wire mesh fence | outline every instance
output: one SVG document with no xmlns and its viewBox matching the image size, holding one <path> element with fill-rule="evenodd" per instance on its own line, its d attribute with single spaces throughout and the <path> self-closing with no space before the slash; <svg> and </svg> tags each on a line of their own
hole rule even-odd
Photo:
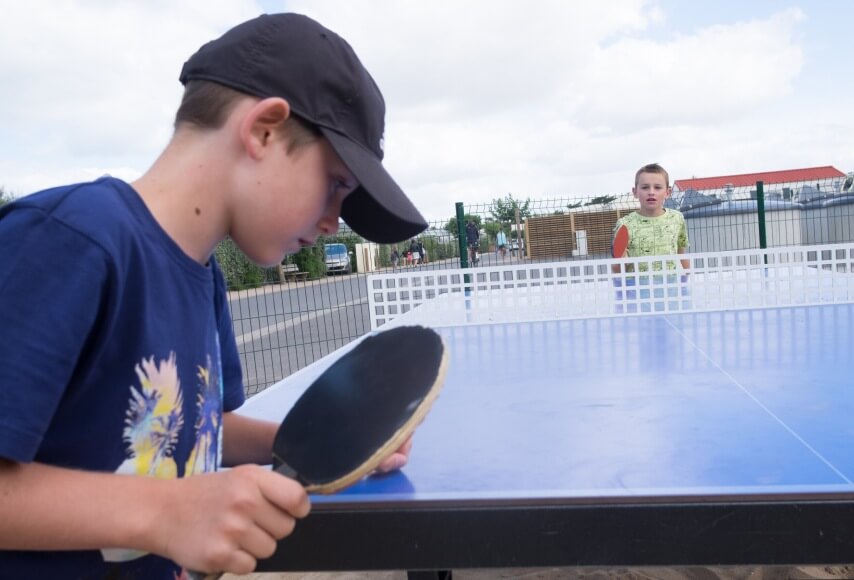
<svg viewBox="0 0 854 580">
<path fill-rule="evenodd" d="M 243 365 L 246 394 L 254 394 L 371 330 L 368 275 L 375 273 L 497 266 L 518 263 L 600 259 L 610 257 L 613 230 L 618 219 L 638 209 L 638 202 L 631 192 L 613 195 L 535 200 L 508 195 L 480 205 L 462 203 L 448 210 L 448 218 L 431 222 L 427 230 L 411 241 L 388 245 L 369 243 L 345 227 L 335 236 L 319 240 L 316 245 L 288 258 L 279 268 L 262 269 L 250 264 L 228 239 L 216 251 L 229 284 L 230 308 Z M 854 187 L 851 174 L 844 178 L 805 183 L 757 183 L 749 187 L 675 190 L 664 206 L 669 210 L 678 210 L 686 217 L 690 253 L 715 252 L 793 246 L 854 242 Z M 466 231 L 470 221 L 475 229 Z"/>
<path fill-rule="evenodd" d="M 254 394 L 369 331 L 370 325 L 366 276 L 370 272 L 437 269 L 460 266 L 458 239 L 446 229 L 448 221 L 431 223 L 427 231 L 415 239 L 403 243 L 384 245 L 369 243 L 345 227 L 335 236 L 318 240 L 316 245 L 287 258 L 278 268 L 260 268 L 250 263 L 229 239 L 217 248 L 217 256 L 229 286 L 229 307 L 243 367 L 244 385 L 248 396 Z"/>
</svg>

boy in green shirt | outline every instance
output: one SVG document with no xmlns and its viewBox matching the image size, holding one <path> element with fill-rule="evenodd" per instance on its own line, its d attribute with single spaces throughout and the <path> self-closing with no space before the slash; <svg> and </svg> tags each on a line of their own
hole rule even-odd
<svg viewBox="0 0 854 580">
<path fill-rule="evenodd" d="M 686 253 L 689 244 L 684 216 L 679 211 L 663 207 L 665 201 L 672 193 L 667 171 L 658 164 L 647 164 L 637 171 L 632 191 L 639 204 L 639 209 L 619 219 L 616 224 L 614 234 L 624 225 L 629 230 L 629 242 L 623 257 L 641 257 L 680 254 Z M 648 286 L 652 283 L 652 298 L 664 300 L 664 275 L 654 275 L 651 281 L 647 274 L 636 281 L 634 276 L 625 277 L 625 286 L 630 287 L 637 285 Z M 670 287 L 666 289 L 668 298 L 675 298 L 677 293 L 687 297 L 687 290 L 684 286 L 685 276 L 681 279 L 683 286 L 680 293 L 676 288 L 675 273 L 665 278 Z M 626 299 L 632 301 L 637 297 L 636 290 L 626 288 Z M 647 299 L 651 297 L 649 288 L 641 288 L 640 299 Z M 656 310 L 663 310 L 664 302 L 656 300 L 653 304 Z M 690 268 L 690 261 L 684 258 L 680 263 L 684 269 Z M 663 262 L 656 262 L 652 269 L 657 271 L 663 269 Z M 668 261 L 666 265 L 668 270 L 676 270 L 676 263 Z M 637 305 L 631 302 L 628 306 L 628 312 L 636 312 Z M 638 270 L 643 272 L 648 270 L 648 264 L 640 263 Z M 621 273 L 621 265 L 615 264 L 611 269 L 616 273 Z M 641 311 L 648 311 L 650 304 L 643 301 Z M 633 264 L 626 264 L 625 272 L 633 271 Z M 622 277 L 614 280 L 618 287 L 623 285 Z M 621 289 L 617 294 L 617 299 L 622 301 L 623 293 Z M 683 306 L 688 307 L 689 303 L 683 300 Z M 622 303 L 617 310 L 622 312 Z"/>
<path fill-rule="evenodd" d="M 632 191 L 639 204 L 638 210 L 619 219 L 616 224 L 615 231 L 625 224 L 629 231 L 629 243 L 625 256 L 630 257 L 640 257 L 661 255 L 684 254 L 689 246 L 685 219 L 682 214 L 676 210 L 665 208 L 664 203 L 672 192 L 667 171 L 658 164 L 647 164 L 637 171 Z M 681 260 L 683 267 L 687 269 L 689 265 L 689 260 Z M 645 270 L 643 263 L 640 269 Z M 669 268 L 676 266 L 668 264 Z"/>
</svg>

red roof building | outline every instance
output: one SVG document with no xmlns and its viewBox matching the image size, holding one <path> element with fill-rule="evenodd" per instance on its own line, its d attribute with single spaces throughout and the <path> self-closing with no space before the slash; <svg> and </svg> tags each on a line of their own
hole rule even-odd
<svg viewBox="0 0 854 580">
<path fill-rule="evenodd" d="M 766 184 L 795 183 L 807 183 L 833 179 L 844 178 L 846 174 L 831 166 L 809 168 L 713 177 L 674 180 L 674 189 L 685 192 L 690 189 L 699 191 L 706 190 L 722 190 L 728 187 L 734 188 L 753 187 L 758 180 Z"/>
</svg>

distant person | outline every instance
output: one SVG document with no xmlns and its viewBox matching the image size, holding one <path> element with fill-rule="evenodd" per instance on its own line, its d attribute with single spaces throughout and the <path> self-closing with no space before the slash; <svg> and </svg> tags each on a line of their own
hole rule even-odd
<svg viewBox="0 0 854 580">
<path fill-rule="evenodd" d="M 506 254 L 507 240 L 506 235 L 503 230 L 499 230 L 496 237 L 496 243 L 498 252 L 500 252 L 501 257 L 504 258 Z"/>
<path fill-rule="evenodd" d="M 5 578 L 187 578 L 188 571 L 250 573 L 311 510 L 304 486 L 267 468 L 279 424 L 234 413 L 244 401 L 243 380 L 224 278 L 213 251 L 228 236 L 255 263 L 269 266 L 338 229 L 340 215 L 356 233 L 378 243 L 398 243 L 423 231 L 428 225 L 381 165 L 385 104 L 377 86 L 344 39 L 309 18 L 295 14 L 271 14 L 248 20 L 203 46 L 185 62 L 179 78 L 185 88 L 170 141 L 150 168 L 132 184 L 113 177 L 48 189 L 16 200 L 0 208 L 0 248 L 15 248 L 0 261 L 0 574 Z M 397 469 L 406 462 L 408 443 L 385 460 L 381 470 Z M 49 259 L 55 275 L 32 284 Z"/>
<path fill-rule="evenodd" d="M 417 265 L 421 263 L 421 257 L 420 246 L 416 239 L 412 239 L 410 245 L 410 251 L 412 255 L 413 264 Z"/>
<path fill-rule="evenodd" d="M 399 264 L 400 256 L 399 252 L 398 251 L 395 247 L 392 251 L 391 256 L 391 260 L 393 268 L 397 268 Z"/>
<path fill-rule="evenodd" d="M 425 264 L 428 262 L 426 249 L 423 243 L 423 241 L 419 240 L 419 251 L 421 258 L 422 263 Z"/>
<path fill-rule="evenodd" d="M 478 260 L 479 236 L 479 231 L 473 220 L 468 220 L 466 227 L 466 231 L 467 245 L 468 247 L 470 260 L 472 264 L 476 264 Z"/>
</svg>

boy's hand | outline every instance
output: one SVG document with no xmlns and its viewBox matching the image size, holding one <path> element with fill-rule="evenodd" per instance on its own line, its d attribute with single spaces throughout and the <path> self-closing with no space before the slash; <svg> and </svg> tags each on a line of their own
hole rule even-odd
<svg viewBox="0 0 854 580">
<path fill-rule="evenodd" d="M 188 569 L 207 572 L 226 572 L 245 574 L 254 571 L 258 559 L 269 557 L 274 553 L 278 540 L 291 534 L 298 518 L 304 518 L 310 511 L 310 502 L 304 489 L 296 482 L 258 465 L 244 465 L 225 472 L 199 475 L 177 480 L 170 491 L 176 491 L 163 505 L 165 509 L 157 515 L 154 530 L 155 552 L 171 559 Z"/>
<path fill-rule="evenodd" d="M 412 445 L 412 435 L 401 445 L 401 447 L 380 463 L 376 470 L 379 473 L 386 473 L 401 469 L 407 464 Z"/>
</svg>

